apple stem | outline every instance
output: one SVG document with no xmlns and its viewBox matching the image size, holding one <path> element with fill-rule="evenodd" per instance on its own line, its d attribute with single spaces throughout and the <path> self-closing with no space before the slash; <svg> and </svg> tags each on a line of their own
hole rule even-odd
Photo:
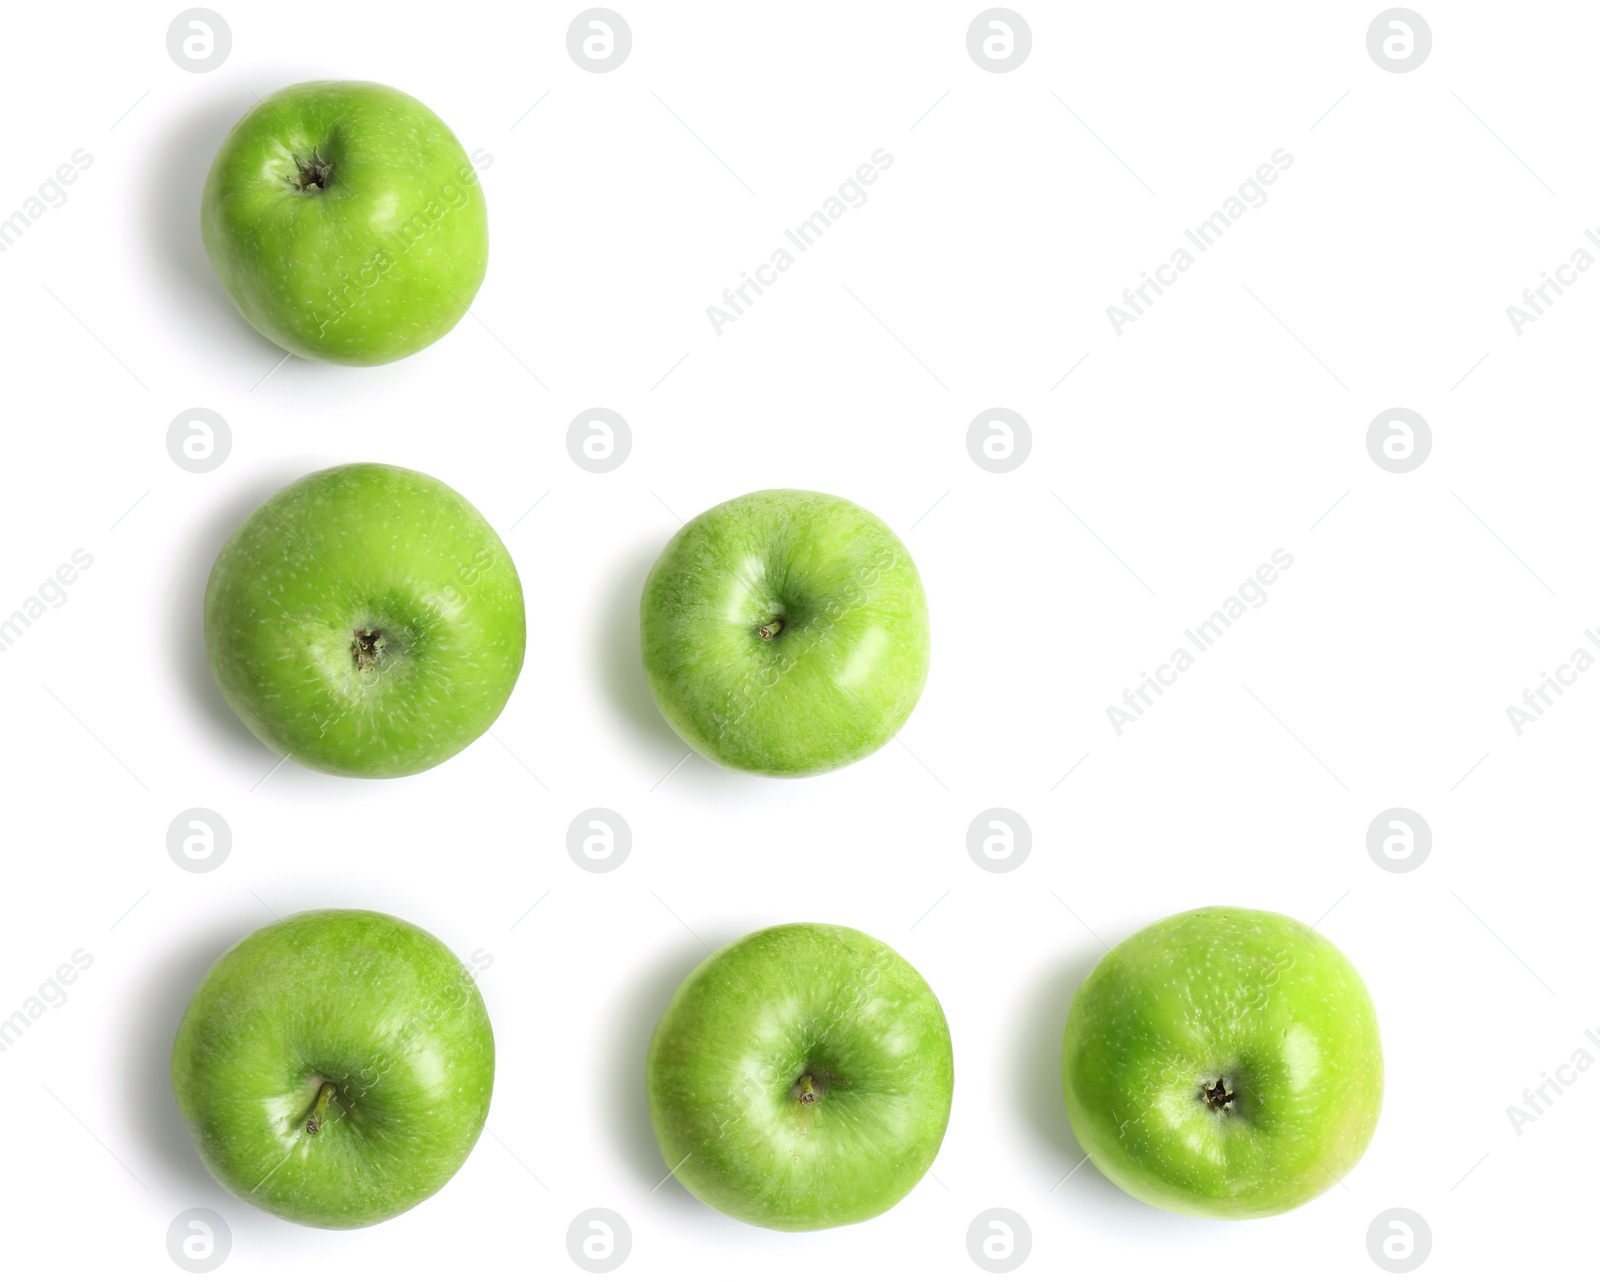
<svg viewBox="0 0 1600 1282">
<path fill-rule="evenodd" d="M 757 635 L 764 640 L 770 640 L 776 637 L 784 628 L 786 622 L 781 618 L 774 618 L 757 630 Z"/>
<path fill-rule="evenodd" d="M 309 161 L 303 160 L 297 155 L 292 156 L 298 170 L 296 179 L 299 190 L 305 192 L 314 189 L 325 192 L 332 170 L 331 164 L 321 156 L 319 147 L 313 151 L 313 158 Z"/>
<path fill-rule="evenodd" d="M 321 1131 L 328 1105 L 335 1092 L 334 1082 L 325 1081 L 320 1088 L 312 1114 L 305 1123 L 306 1134 L 317 1135 Z"/>
<path fill-rule="evenodd" d="M 815 1101 L 817 1097 L 814 1080 L 810 1074 L 803 1074 L 797 1083 L 799 1090 L 798 1098 L 801 1103 L 809 1104 Z"/>
</svg>

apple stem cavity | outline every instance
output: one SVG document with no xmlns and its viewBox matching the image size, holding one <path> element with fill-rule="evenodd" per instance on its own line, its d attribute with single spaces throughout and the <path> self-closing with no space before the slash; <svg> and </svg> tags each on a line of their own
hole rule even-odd
<svg viewBox="0 0 1600 1282">
<path fill-rule="evenodd" d="M 323 191 L 327 189 L 332 173 L 331 163 L 321 156 L 319 148 L 313 150 L 313 158 L 309 161 L 303 160 L 297 155 L 292 156 L 298 171 L 295 180 L 299 192 Z"/>
<path fill-rule="evenodd" d="M 1236 1092 L 1226 1089 L 1225 1078 L 1219 1077 L 1214 1086 L 1202 1085 L 1202 1096 L 1206 1102 L 1208 1109 L 1215 1111 L 1231 1112 L 1232 1106 L 1237 1097 Z"/>
<path fill-rule="evenodd" d="M 764 640 L 770 640 L 778 636 L 785 626 L 785 620 L 780 617 L 776 617 L 757 629 L 757 635 Z"/>
<path fill-rule="evenodd" d="M 352 653 L 358 669 L 365 670 L 376 667 L 383 656 L 386 646 L 381 629 L 355 630 Z"/>
<path fill-rule="evenodd" d="M 320 1089 L 313 1110 L 305 1124 L 306 1133 L 314 1136 L 321 1133 L 328 1105 L 335 1093 L 335 1084 L 325 1080 Z"/>
</svg>

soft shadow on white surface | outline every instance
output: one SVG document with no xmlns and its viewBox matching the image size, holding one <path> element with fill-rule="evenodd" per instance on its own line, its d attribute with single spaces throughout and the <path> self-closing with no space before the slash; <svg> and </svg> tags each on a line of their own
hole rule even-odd
<svg viewBox="0 0 1600 1282">
<path fill-rule="evenodd" d="M 225 542 L 262 500 L 310 469 L 279 462 L 268 472 L 225 487 L 226 494 L 183 543 L 182 558 L 170 579 L 169 640 L 166 650 L 175 666 L 175 677 L 193 716 L 211 725 L 213 740 L 225 744 L 230 756 L 259 763 L 263 772 L 278 758 L 249 731 L 228 705 L 212 677 L 204 639 L 203 612 L 206 585 L 212 565 Z"/>
<path fill-rule="evenodd" d="M 234 123 L 255 103 L 249 92 L 242 87 L 197 98 L 176 126 L 152 144 L 145 171 L 140 211 L 144 235 L 168 285 L 182 300 L 195 325 L 212 343 L 220 339 L 267 358 L 263 370 L 284 353 L 253 329 L 232 304 L 210 264 L 200 234 L 201 199 L 206 178 L 219 147 Z"/>
<path fill-rule="evenodd" d="M 651 1124 L 645 1082 L 646 1056 L 651 1035 L 666 1006 L 685 978 L 708 954 L 697 942 L 687 940 L 635 969 L 635 979 L 621 997 L 613 1012 L 611 1040 L 606 1049 L 606 1079 L 612 1142 L 645 1189 L 652 1189 L 668 1172 Z M 696 1199 L 675 1179 L 667 1180 L 653 1195 L 699 1205 Z"/>
<path fill-rule="evenodd" d="M 689 750 L 660 714 L 650 689 L 640 653 L 640 601 L 645 580 L 663 545 L 654 541 L 649 547 L 638 549 L 616 561 L 616 568 L 608 584 L 591 651 L 597 656 L 598 676 L 607 700 L 634 731 L 663 749 L 663 771 Z"/>
<path fill-rule="evenodd" d="M 1094 1201 L 1114 1212 L 1141 1208 L 1151 1214 L 1171 1218 L 1144 1205 L 1111 1184 L 1091 1162 L 1083 1162 L 1084 1151 L 1075 1138 L 1065 1108 L 1062 1080 L 1063 1037 L 1072 998 L 1105 953 L 1099 945 L 1090 941 L 1089 946 L 1075 950 L 1034 979 L 1027 992 L 1011 1055 L 1014 1075 L 1012 1097 L 1028 1124 L 1061 1156 L 1061 1175 L 1079 1167 L 1050 1197 Z"/>
<path fill-rule="evenodd" d="M 262 924 L 257 914 L 241 911 L 228 917 L 228 924 L 212 924 L 150 962 L 137 988 L 141 998 L 128 1009 L 123 1033 L 122 1068 L 118 1076 L 124 1084 L 126 1113 L 133 1121 L 147 1164 L 159 1167 L 163 1179 L 185 1186 L 212 1182 L 194 1145 L 176 1101 L 171 1080 L 171 1053 L 187 1004 L 214 963 L 228 948 Z"/>
</svg>

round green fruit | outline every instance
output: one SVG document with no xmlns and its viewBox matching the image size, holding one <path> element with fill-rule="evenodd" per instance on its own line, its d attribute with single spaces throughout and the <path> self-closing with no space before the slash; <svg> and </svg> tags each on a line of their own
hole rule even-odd
<svg viewBox="0 0 1600 1282">
<path fill-rule="evenodd" d="M 1215 906 L 1157 921 L 1111 950 L 1083 983 L 1072 1002 L 1064 1038 L 1063 1077 L 1067 1112 L 1079 1143 L 1098 1169 L 1121 1189 L 1154 1206 L 1191 1215 L 1233 1219 L 1281 1214 L 1321 1194 L 1354 1167 L 1374 1134 L 1382 1102 L 1383 1066 L 1377 1019 L 1367 988 L 1350 962 L 1325 938 L 1285 915 Z"/>
<path fill-rule="evenodd" d="M 371 1225 L 405 1212 L 440 1190 L 467 1159 L 486 1121 L 494 1078 L 494 1042 L 487 1012 L 471 975 L 443 943 L 417 927 L 378 912 L 328 909 L 292 916 L 252 934 L 222 954 L 190 1002 L 172 1053 L 172 1079 L 180 1107 L 205 1164 L 219 1183 L 245 1202 L 293 1222 L 344 1230 Z"/>
<path fill-rule="evenodd" d="M 723 767 L 776 776 L 814 775 L 857 761 L 882 747 L 905 724 L 923 689 L 929 665 L 929 615 L 920 577 L 905 546 L 879 518 L 848 500 L 808 491 L 768 489 L 722 503 L 691 520 L 669 542 L 647 577 L 641 607 L 641 649 L 652 692 L 665 718 L 690 747 Z"/>
<path fill-rule="evenodd" d="M 488 250 L 487 206 L 476 173 L 456 137 L 428 107 L 398 90 L 372 83 L 323 81 L 292 85 L 259 102 L 232 128 L 213 162 L 202 197 L 202 237 L 209 257 L 228 294 L 245 318 L 270 341 L 301 357 L 354 365 L 379 365 L 413 354 L 448 333 L 465 313 L 485 276 Z"/>
<path fill-rule="evenodd" d="M 756 1225 L 781 1230 L 814 1230 L 862 1221 L 891 1209 L 919 1182 L 936 1157 L 947 1125 L 954 1085 L 949 1029 L 938 1001 L 921 976 L 890 947 L 853 929 L 817 924 L 789 924 L 758 931 L 727 946 L 699 965 L 678 989 L 654 1032 L 647 1056 L 647 1088 L 652 1122 L 667 1166 L 693 1195 L 721 1212 Z"/>
<path fill-rule="evenodd" d="M 225 544 L 211 571 L 204 606 L 205 638 L 213 674 L 232 709 L 272 750 L 325 773 L 389 778 L 419 772 L 447 760 L 485 732 L 505 706 L 522 666 L 526 638 L 523 589 L 508 551 L 488 523 L 462 496 L 432 477 L 397 467 L 357 463 L 304 476 L 261 504 Z"/>
</svg>

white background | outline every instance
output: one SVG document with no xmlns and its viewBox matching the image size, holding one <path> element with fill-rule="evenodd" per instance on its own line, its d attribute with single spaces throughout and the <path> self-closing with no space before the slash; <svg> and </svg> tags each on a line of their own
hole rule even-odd
<svg viewBox="0 0 1600 1282">
<path fill-rule="evenodd" d="M 219 70 L 190 74 L 165 50 L 176 5 L 24 6 L 7 15 L 5 215 L 79 147 L 94 163 L 0 258 L 6 413 L 0 615 L 19 607 L 76 547 L 94 564 L 0 659 L 6 828 L 0 1015 L 18 1007 L 79 947 L 94 963 L 2 1056 L 7 1272 L 179 1276 L 163 1243 L 179 1211 L 212 1207 L 232 1226 L 227 1274 L 574 1276 L 566 1227 L 585 1207 L 611 1207 L 632 1226 L 634 1276 L 982 1276 L 965 1253 L 968 1223 L 995 1205 L 1026 1218 L 1033 1275 L 1378 1277 L 1365 1236 L 1385 1208 L 1411 1208 L 1432 1227 L 1432 1273 L 1533 1271 L 1567 1253 L 1590 1258 L 1600 1070 L 1585 1073 L 1518 1137 L 1506 1112 L 1598 1026 L 1593 778 L 1600 675 L 1586 675 L 1519 737 L 1504 711 L 1600 626 L 1594 567 L 1596 271 L 1517 337 L 1505 311 L 1600 223 L 1593 5 L 1429 6 L 1433 54 L 1409 75 L 1380 70 L 1365 49 L 1373 3 L 1023 6 L 1034 48 L 1018 71 L 986 73 L 965 49 L 978 4 L 624 5 L 634 49 L 609 75 L 576 67 L 565 34 L 579 8 L 218 3 L 234 42 Z M 186 999 L 221 949 L 274 916 L 323 905 L 383 909 L 493 960 L 479 976 L 500 1047 L 490 1133 L 438 1197 L 384 1226 L 340 1235 L 285 1224 L 236 1202 L 210 1180 L 184 1135 L 166 1057 Z M 1215 1224 L 1147 1209 L 1083 1166 L 1059 1102 L 1059 1039 L 1073 989 L 1108 944 L 1173 911 L 1221 901 L 1317 921 L 1368 980 L 1389 1060 L 1384 1115 L 1366 1159 L 1321 1200 L 1271 1221 Z M 208 676 L 199 623 L 204 577 L 221 542 L 262 496 L 311 468 L 368 458 L 426 470 L 467 494 L 508 540 L 529 598 L 528 665 L 495 734 L 420 778 L 361 783 L 282 766 L 227 713 Z M 958 1064 L 953 1120 L 931 1176 L 878 1221 L 794 1239 L 721 1218 L 668 1179 L 646 1120 L 641 1061 L 653 1020 L 705 949 L 776 921 L 844 922 L 886 940 L 924 973 L 949 1013 Z M 636 596 L 677 518 L 770 485 L 822 488 L 869 506 L 907 539 L 932 602 L 934 667 L 901 742 L 838 774 L 799 782 L 739 777 L 689 759 L 653 708 L 636 657 Z M 470 319 L 418 357 L 375 370 L 286 362 L 233 312 L 199 246 L 198 190 L 220 139 L 258 94 L 320 77 L 378 79 L 420 96 L 485 158 L 492 264 Z M 1279 147 L 1295 159 L 1268 195 L 1120 338 L 1105 313 Z M 1294 567 L 1120 738 L 1105 711 L 1280 546 Z M 879 147 L 893 168 L 720 338 L 704 312 Z M 981 471 L 965 450 L 967 424 L 987 406 L 1010 406 L 1032 425 L 1032 455 L 1009 475 Z M 568 422 L 594 404 L 626 416 L 635 446 L 620 470 L 588 475 L 565 452 Z M 594 876 L 567 856 L 566 825 L 591 805 L 625 815 L 634 847 L 618 871 Z M 1367 424 L 1391 405 L 1420 412 L 1435 438 L 1423 467 L 1394 476 L 1367 457 Z M 1024 814 L 1035 845 L 1018 871 L 993 875 L 967 855 L 966 826 L 991 805 Z M 1367 824 L 1391 805 L 1424 814 L 1435 843 L 1422 868 L 1396 875 L 1368 857 Z M 221 812 L 234 834 L 226 864 L 197 876 L 168 858 L 167 824 L 194 805 Z M 168 423 L 194 405 L 222 414 L 234 439 L 223 467 L 194 476 L 167 458 Z"/>
</svg>

